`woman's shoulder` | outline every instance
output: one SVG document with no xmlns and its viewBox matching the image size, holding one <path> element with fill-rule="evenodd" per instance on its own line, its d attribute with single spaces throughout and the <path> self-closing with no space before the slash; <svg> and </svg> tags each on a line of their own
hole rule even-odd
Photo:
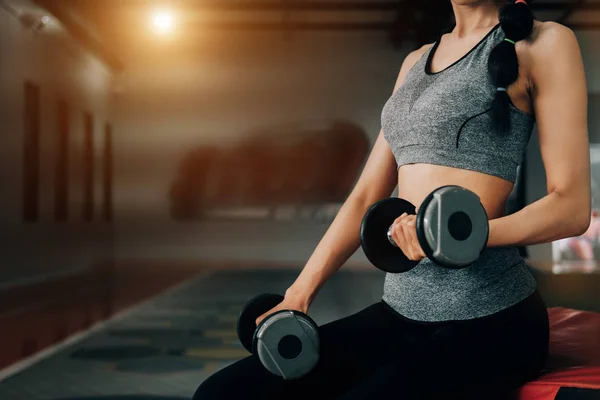
<svg viewBox="0 0 600 400">
<path fill-rule="evenodd" d="M 398 76 L 394 90 L 395 91 L 402 85 L 406 77 L 409 72 L 417 63 L 424 55 L 433 44 L 426 44 L 415 50 L 411 52 L 405 57 L 399 72 Z"/>
<path fill-rule="evenodd" d="M 535 21 L 533 30 L 529 39 L 519 42 L 516 49 L 519 59 L 521 65 L 527 69 L 530 75 L 536 75 L 536 70 L 544 70 L 550 65 L 556 65 L 558 59 L 568 60 L 571 62 L 579 62 L 581 55 L 576 35 L 570 28 L 557 22 L 549 21 L 545 22 Z"/>
<path fill-rule="evenodd" d="M 575 33 L 568 27 L 559 23 L 551 21 L 541 22 L 535 20 L 533 30 L 529 40 L 525 41 L 524 49 L 533 57 L 545 57 L 552 56 L 552 58 L 559 56 L 565 51 L 573 50 L 573 47 L 578 47 L 577 39 Z"/>
<path fill-rule="evenodd" d="M 433 43 L 429 43 L 431 44 L 426 44 L 415 50 L 409 53 L 406 57 L 404 63 L 406 68 L 409 69 L 416 64 L 433 45 Z"/>
<path fill-rule="evenodd" d="M 417 60 L 421 58 L 434 44 L 435 43 L 430 43 L 424 45 L 410 53 L 409 56 L 411 56 L 417 59 Z"/>
</svg>

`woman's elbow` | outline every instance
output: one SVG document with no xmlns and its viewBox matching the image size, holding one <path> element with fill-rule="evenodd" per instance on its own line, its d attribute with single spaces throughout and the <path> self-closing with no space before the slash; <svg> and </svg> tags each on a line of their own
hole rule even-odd
<svg viewBox="0 0 600 400">
<path fill-rule="evenodd" d="M 589 228 L 591 224 L 591 210 L 588 210 L 584 212 L 579 212 L 579 217 L 574 220 L 579 222 L 574 223 L 575 227 L 575 233 L 571 236 L 580 236 L 584 234 Z"/>
<path fill-rule="evenodd" d="M 564 191 L 556 190 L 557 194 L 562 197 L 567 207 L 567 213 L 564 225 L 567 231 L 567 237 L 579 236 L 584 234 L 589 229 L 591 222 L 591 195 L 586 186 L 585 190 L 569 191 Z"/>
<path fill-rule="evenodd" d="M 584 234 L 589 228 L 591 224 L 592 211 L 591 208 L 591 198 L 590 201 L 576 202 L 578 203 L 572 206 L 570 217 L 571 223 L 570 225 L 574 231 L 571 234 L 571 236 L 579 236 Z"/>
</svg>

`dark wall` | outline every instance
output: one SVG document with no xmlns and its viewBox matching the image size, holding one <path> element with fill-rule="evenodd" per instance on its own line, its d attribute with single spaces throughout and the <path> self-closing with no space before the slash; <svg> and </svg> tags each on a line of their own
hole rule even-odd
<svg viewBox="0 0 600 400">
<path fill-rule="evenodd" d="M 589 137 L 590 143 L 600 144 L 600 94 L 590 93 L 588 97 L 588 119 Z"/>
<path fill-rule="evenodd" d="M 106 191 L 106 128 L 112 123 L 108 108 L 109 90 L 113 74 L 105 65 L 85 50 L 55 23 L 39 33 L 26 27 L 7 10 L 0 8 L 0 188 L 0 251 L 2 258 L 0 269 L 0 286 L 7 286 L 96 266 L 110 261 L 112 254 L 112 224 L 103 217 L 107 213 Z"/>
<path fill-rule="evenodd" d="M 115 104 L 118 129 L 115 136 L 116 154 L 115 211 L 118 215 L 117 254 L 124 258 L 229 258 L 303 261 L 308 257 L 328 224 L 311 221 L 294 224 L 249 221 L 245 222 L 182 224 L 172 220 L 169 210 L 169 188 L 181 158 L 196 146 L 232 146 L 253 129 L 283 123 L 313 120 L 317 122 L 333 118 L 349 119 L 365 129 L 372 143 L 380 128 L 380 109 L 388 98 L 401 63 L 409 49 L 398 50 L 391 47 L 385 35 L 358 33 L 301 34 L 290 40 L 275 34 L 239 35 L 222 33 L 217 37 L 208 35 L 198 51 L 174 52 L 167 46 L 149 42 L 128 59 L 126 71 L 118 78 L 119 96 Z M 530 203 L 546 195 L 545 173 L 535 132 L 528 149 L 524 185 L 525 204 Z M 590 92 L 600 91 L 600 80 L 597 73 L 600 61 L 594 49 L 598 33 L 578 33 L 588 76 Z M 551 261 L 551 245 L 529 246 L 530 258 Z M 590 102 L 590 134 L 593 141 L 597 139 L 598 117 L 593 95 Z"/>
<path fill-rule="evenodd" d="M 291 141 L 300 141 L 302 131 L 326 132 L 334 121 L 348 121 L 367 134 L 369 151 L 380 128 L 381 108 L 393 90 L 394 82 L 406 51 L 393 49 L 385 33 L 352 33 L 330 32 L 326 33 L 300 33 L 289 40 L 283 35 L 275 33 L 220 33 L 217 37 L 207 34 L 198 51 L 176 52 L 169 46 L 150 43 L 131 57 L 126 70 L 118 78 L 118 87 L 123 88 L 115 103 L 118 128 L 115 137 L 116 174 L 117 254 L 123 258 L 262 260 L 301 263 L 308 258 L 329 224 L 324 220 L 274 221 L 181 222 L 173 219 L 170 210 L 170 189 L 182 159 L 194 149 L 203 146 L 223 150 L 235 148 L 239 143 L 267 130 Z M 319 160 L 319 148 L 303 154 L 302 160 L 287 160 L 288 166 L 312 176 L 325 175 L 327 166 Z M 224 165 L 242 176 L 248 172 L 243 165 Z M 230 193 L 245 190 L 236 182 Z M 311 183 L 301 178 L 299 185 Z"/>
</svg>

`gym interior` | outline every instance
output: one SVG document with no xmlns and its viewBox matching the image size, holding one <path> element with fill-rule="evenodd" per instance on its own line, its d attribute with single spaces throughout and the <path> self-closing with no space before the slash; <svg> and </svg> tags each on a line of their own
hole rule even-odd
<svg viewBox="0 0 600 400">
<path fill-rule="evenodd" d="M 0 91 L 1 163 L 0 231 L 3 243 L 0 276 L 0 400 L 189 400 L 206 377 L 249 354 L 238 338 L 237 321 L 245 302 L 260 293 L 282 293 L 295 280 L 355 184 L 381 126 L 381 109 L 390 95 L 402 61 L 415 48 L 434 41 L 451 10 L 449 2 L 390 0 L 238 0 L 0 0 Z M 589 231 L 582 236 L 519 248 L 550 311 L 552 364 L 539 380 L 515 395 L 520 399 L 600 399 L 600 219 L 594 211 Z M 559 22 L 575 31 L 583 56 L 588 88 L 588 113 L 593 211 L 600 207 L 600 1 L 540 0 L 531 6 L 538 20 Z M 320 325 L 351 314 L 381 299 L 385 272 L 375 268 L 360 248 L 318 293 L 309 314 Z M 515 213 L 548 193 L 538 137 L 534 131 L 506 210 Z"/>
</svg>

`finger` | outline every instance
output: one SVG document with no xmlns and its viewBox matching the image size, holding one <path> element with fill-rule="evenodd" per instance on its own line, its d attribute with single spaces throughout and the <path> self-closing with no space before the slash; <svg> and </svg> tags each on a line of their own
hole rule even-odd
<svg viewBox="0 0 600 400">
<path fill-rule="evenodd" d="M 418 237 L 415 230 L 412 242 L 412 248 L 414 249 L 415 255 L 419 257 L 419 259 L 423 259 L 423 258 L 427 257 L 422 247 Z"/>
<path fill-rule="evenodd" d="M 416 230 L 409 224 L 411 223 L 402 223 L 400 226 L 401 229 L 404 236 L 406 240 L 410 243 L 412 240 L 413 234 L 412 236 L 413 230 L 416 234 Z"/>
<path fill-rule="evenodd" d="M 406 250 L 406 254 L 408 258 L 414 261 L 421 259 L 420 255 L 421 251 L 420 245 L 416 236 L 416 231 L 413 224 L 409 225 L 402 225 L 402 231 L 404 239 Z"/>
<path fill-rule="evenodd" d="M 266 313 L 260 316 L 256 319 L 256 323 L 257 325 L 264 320 L 267 316 L 271 314 L 273 312 L 270 312 Z"/>
<path fill-rule="evenodd" d="M 411 243 L 411 246 L 414 252 L 414 255 L 418 257 L 420 259 L 425 257 L 425 255 L 418 239 L 415 234 Z"/>
<path fill-rule="evenodd" d="M 410 246 L 412 255 L 418 257 L 422 252 L 422 251 L 417 235 L 416 228 L 416 218 L 414 218 L 404 224 L 403 225 L 403 229 L 405 237 L 407 242 Z"/>
<path fill-rule="evenodd" d="M 402 251 L 403 242 L 402 244 L 401 238 L 398 233 L 400 228 L 399 227 L 397 224 L 392 225 L 391 234 L 393 240 L 397 247 L 398 246 Z"/>
<path fill-rule="evenodd" d="M 269 310 L 258 317 L 255 321 L 257 325 L 264 319 L 271 314 L 272 314 L 278 310 L 279 309 L 279 305 Z"/>
<path fill-rule="evenodd" d="M 410 215 L 406 215 L 408 216 L 403 217 L 398 223 L 405 226 L 408 225 L 414 224 L 416 220 L 416 216 Z"/>
<path fill-rule="evenodd" d="M 410 241 L 411 243 L 410 237 L 407 233 L 407 229 L 405 225 L 399 225 L 397 230 L 399 239 L 403 244 L 402 250 L 406 253 L 410 248 Z"/>
<path fill-rule="evenodd" d="M 266 313 L 261 315 L 255 320 L 257 321 L 255 321 L 257 325 L 265 318 L 266 314 Z"/>
<path fill-rule="evenodd" d="M 395 219 L 393 224 L 397 224 L 401 222 L 404 218 L 408 216 L 408 214 L 407 213 L 403 213 L 403 214 L 399 216 L 399 217 Z"/>
</svg>

